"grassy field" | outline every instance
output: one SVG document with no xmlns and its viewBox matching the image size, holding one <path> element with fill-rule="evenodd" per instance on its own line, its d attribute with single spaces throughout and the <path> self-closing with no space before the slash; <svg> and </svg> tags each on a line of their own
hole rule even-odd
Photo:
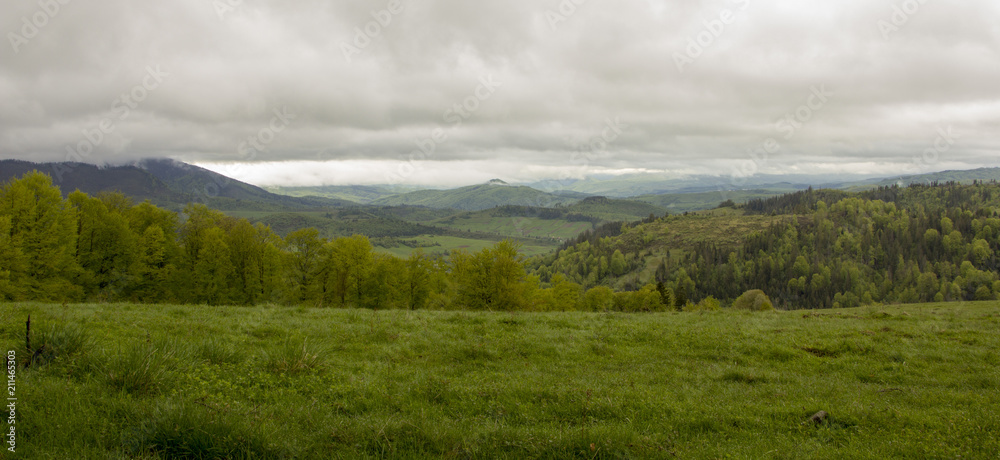
<svg viewBox="0 0 1000 460">
<path fill-rule="evenodd" d="M 376 251 L 392 254 L 398 257 L 405 258 L 418 249 L 427 254 L 443 253 L 449 254 L 454 250 L 465 250 L 471 253 L 480 251 L 496 244 L 501 238 L 490 240 L 467 238 L 443 235 L 422 235 L 411 238 L 402 239 L 416 241 L 422 247 L 416 248 L 402 245 L 390 248 L 375 246 Z M 520 253 L 526 256 L 536 256 L 550 252 L 557 247 L 555 243 L 550 245 L 522 243 Z"/>
<path fill-rule="evenodd" d="M 571 222 L 564 220 L 550 220 L 532 217 L 493 217 L 483 213 L 467 214 L 439 220 L 433 223 L 443 226 L 464 231 L 469 230 L 474 232 L 493 233 L 503 236 L 518 237 L 536 237 L 570 239 L 575 237 L 587 230 L 591 230 L 594 226 L 589 222 Z"/>
<path fill-rule="evenodd" d="M 322 236 L 349 236 L 353 234 L 390 233 L 395 229 L 405 231 L 412 230 L 413 224 L 437 225 L 448 230 L 446 235 L 424 234 L 396 237 L 399 239 L 417 243 L 424 253 L 449 253 L 457 248 L 475 252 L 509 238 L 522 240 L 521 253 L 527 256 L 541 255 L 557 248 L 562 243 L 558 238 L 571 238 L 592 227 L 591 223 L 531 218 L 491 217 L 482 215 L 466 218 L 441 219 L 418 221 L 426 214 L 440 213 L 440 210 L 423 210 L 419 208 L 401 208 L 388 211 L 379 210 L 392 218 L 416 218 L 412 221 L 381 221 L 371 216 L 365 215 L 356 222 L 335 216 L 329 212 L 319 211 L 288 213 L 273 213 L 249 211 L 227 212 L 232 217 L 266 221 L 278 234 L 285 234 L 292 230 L 311 226 L 319 229 Z M 374 238 L 373 243 L 378 251 L 406 258 L 418 248 L 399 244 L 392 247 L 383 247 L 379 238 Z M 280 216 L 285 219 L 281 222 L 267 219 Z M 471 212 L 461 214 L 471 216 Z"/>
<path fill-rule="evenodd" d="M 3 458 L 935 458 L 994 458 L 1000 446 L 1000 303 L 988 302 L 869 307 L 859 309 L 762 313 L 733 312 L 650 314 L 412 312 L 261 307 L 5 304 L 0 311 L 2 345 L 24 359 L 24 320 L 31 313 L 33 346 L 47 345 L 31 369 L 17 369 L 17 452 Z M 807 420 L 821 409 L 830 415 L 820 423 Z"/>
</svg>

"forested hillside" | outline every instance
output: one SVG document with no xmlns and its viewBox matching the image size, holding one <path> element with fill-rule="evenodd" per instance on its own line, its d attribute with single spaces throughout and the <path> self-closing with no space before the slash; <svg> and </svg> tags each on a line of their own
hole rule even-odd
<svg viewBox="0 0 1000 460">
<path fill-rule="evenodd" d="M 778 197 L 751 201 L 725 216 L 719 212 L 667 217 L 605 234 L 585 235 L 556 254 L 531 262 L 543 282 L 558 275 L 588 287 L 602 285 L 631 289 L 655 282 L 676 304 L 712 296 L 728 302 L 749 289 L 763 289 L 778 305 L 790 308 L 853 306 L 876 303 L 995 299 L 1000 290 L 997 274 L 1000 245 L 1000 185 L 978 182 L 967 186 L 953 183 L 880 188 L 856 194 L 830 190 L 809 190 Z"/>
</svg>

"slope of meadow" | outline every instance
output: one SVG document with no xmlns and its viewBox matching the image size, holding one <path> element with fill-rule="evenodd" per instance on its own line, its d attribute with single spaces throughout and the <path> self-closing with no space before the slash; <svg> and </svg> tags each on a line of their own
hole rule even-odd
<svg viewBox="0 0 1000 460">
<path fill-rule="evenodd" d="M 803 312 L 742 313 L 734 312 L 643 314 L 430 312 L 110 304 L 69 305 L 7 303 L 2 310 L 2 343 L 24 361 L 24 320 L 31 313 L 33 348 L 45 345 L 30 369 L 17 369 L 17 455 L 30 458 L 756 458 L 990 458 L 1000 449 L 1000 393 L 1000 311 L 996 302 L 911 305 Z M 816 424 L 807 420 L 821 409 L 830 415 Z"/>
</svg>

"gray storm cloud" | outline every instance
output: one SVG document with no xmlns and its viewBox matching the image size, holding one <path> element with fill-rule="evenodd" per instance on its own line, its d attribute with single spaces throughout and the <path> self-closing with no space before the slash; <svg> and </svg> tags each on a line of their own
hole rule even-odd
<svg viewBox="0 0 1000 460">
<path fill-rule="evenodd" d="M 316 171 L 330 170 L 330 181 L 349 182 L 352 171 L 360 182 L 380 182 L 385 168 L 438 169 L 412 176 L 440 182 L 465 167 L 477 170 L 469 179 L 500 172 L 516 178 L 538 179 L 564 168 L 591 171 L 648 169 L 706 173 L 827 171 L 838 166 L 845 172 L 904 171 L 999 165 L 1000 139 L 1000 4 L 987 0 L 802 1 L 520 0 L 470 2 L 457 0 L 344 2 L 248 0 L 183 0 L 150 4 L 121 1 L 40 0 L 6 4 L 0 27 L 7 41 L 0 52 L 0 155 L 7 158 L 114 163 L 161 155 L 207 165 L 241 163 L 244 176 L 260 182 L 325 182 Z M 259 167 L 285 161 L 281 174 L 267 179 Z M 294 165 L 327 164 L 297 176 Z M 948 148 L 928 153 L 944 131 Z M 609 121 L 617 120 L 622 131 L 607 139 Z"/>
</svg>

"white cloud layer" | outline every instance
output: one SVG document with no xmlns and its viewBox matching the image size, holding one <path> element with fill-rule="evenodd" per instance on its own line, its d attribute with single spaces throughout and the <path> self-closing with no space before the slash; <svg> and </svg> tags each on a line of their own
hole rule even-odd
<svg viewBox="0 0 1000 460">
<path fill-rule="evenodd" d="M 7 40 L 0 50 L 0 156 L 41 161 L 122 162 L 145 157 L 167 156 L 223 170 L 240 161 L 243 178 L 258 183 L 382 183 L 387 169 L 397 182 L 457 185 L 498 177 L 521 180 L 589 172 L 644 169 L 694 173 L 849 171 L 898 173 L 1000 165 L 1000 4 L 994 1 L 894 0 L 799 1 L 519 0 L 470 2 L 458 0 L 348 2 L 253 0 L 180 0 L 150 4 L 116 0 L 94 1 L 46 0 L 6 4 L 0 27 Z"/>
</svg>

